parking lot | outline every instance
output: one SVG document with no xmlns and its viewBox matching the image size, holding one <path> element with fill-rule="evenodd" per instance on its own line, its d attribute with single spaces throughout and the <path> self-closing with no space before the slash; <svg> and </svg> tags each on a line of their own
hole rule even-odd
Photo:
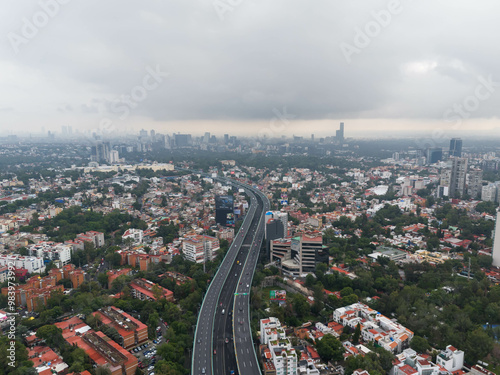
<svg viewBox="0 0 500 375">
<path fill-rule="evenodd" d="M 154 375 L 154 366 L 157 360 L 156 355 L 157 350 L 156 349 L 157 346 L 162 343 L 162 334 L 161 329 L 157 331 L 158 338 L 153 341 L 149 340 L 145 343 L 134 348 L 129 350 L 134 356 L 136 356 L 139 362 L 138 367 L 146 374 L 150 375 Z"/>
</svg>

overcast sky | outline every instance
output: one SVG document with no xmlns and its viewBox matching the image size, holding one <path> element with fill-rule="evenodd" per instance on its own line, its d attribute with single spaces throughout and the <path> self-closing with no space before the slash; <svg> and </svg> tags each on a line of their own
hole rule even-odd
<svg viewBox="0 0 500 375">
<path fill-rule="evenodd" d="M 500 52 L 498 45 L 500 4 L 499 0 L 447 0 L 332 1 L 320 0 L 181 0 L 177 1 L 83 0 L 3 0 L 0 9 L 0 131 L 4 134 L 60 129 L 63 124 L 86 130 L 104 127 L 110 131 L 152 129 L 165 133 L 178 131 L 278 135 L 284 134 L 323 135 L 333 134 L 341 120 L 346 123 L 346 136 L 377 136 L 436 132 L 447 137 L 455 134 L 500 135 L 498 120 L 500 95 Z"/>
</svg>

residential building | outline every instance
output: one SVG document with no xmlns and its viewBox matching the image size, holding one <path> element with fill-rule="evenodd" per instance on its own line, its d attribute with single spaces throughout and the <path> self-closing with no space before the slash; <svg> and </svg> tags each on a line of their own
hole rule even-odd
<svg viewBox="0 0 500 375">
<path fill-rule="evenodd" d="M 130 238 L 135 245 L 140 244 L 143 242 L 143 234 L 144 234 L 143 230 L 133 228 L 126 230 L 122 237 L 123 241 L 124 241 Z"/>
<path fill-rule="evenodd" d="M 2 283 L 6 281 L 9 274 L 9 270 L 8 266 L 4 266 L 0 267 L 0 283 Z"/>
<path fill-rule="evenodd" d="M 132 270 L 128 268 L 123 268 L 125 269 L 115 270 L 111 270 L 107 271 L 108 281 L 108 289 L 111 289 L 112 283 L 112 282 L 120 276 L 125 275 L 123 276 L 128 276 L 130 275 Z"/>
<path fill-rule="evenodd" d="M 345 326 L 349 326 L 354 330 L 359 323 L 361 330 L 361 336 L 365 342 L 373 342 L 393 353 L 398 353 L 409 346 L 410 341 L 413 337 L 413 332 L 396 322 L 388 318 L 364 304 L 360 303 L 357 303 L 336 309 L 333 314 L 333 320 Z"/>
<path fill-rule="evenodd" d="M 142 344 L 148 340 L 148 327 L 144 324 L 130 315 L 119 309 L 113 306 L 107 306 L 93 313 L 94 316 L 100 320 L 101 324 L 103 324 L 113 328 L 117 331 L 121 338 L 121 342 L 119 344 L 126 349 Z"/>
<path fill-rule="evenodd" d="M 286 337 L 285 331 L 281 326 L 280 322 L 277 318 L 272 317 L 260 320 L 261 336 L 261 343 L 267 345 L 269 354 L 264 357 L 273 364 L 276 375 L 297 375 L 298 365 L 297 355 L 290 342 Z M 270 365 L 264 368 L 272 368 Z"/>
<path fill-rule="evenodd" d="M 500 267 L 500 212 L 498 211 L 497 211 L 495 224 L 494 237 L 492 253 L 492 259 L 493 257 L 492 265 L 496 267 Z"/>
<path fill-rule="evenodd" d="M 467 192 L 469 196 L 473 199 L 477 199 L 481 193 L 482 191 L 482 184 L 483 172 L 481 169 L 477 168 L 471 168 L 469 171 L 468 175 Z"/>
<path fill-rule="evenodd" d="M 452 372 L 459 370 L 463 367 L 464 361 L 464 352 L 455 348 L 454 346 L 448 345 L 445 350 L 441 351 L 436 358 L 436 363 L 444 368 L 449 371 Z"/>
<path fill-rule="evenodd" d="M 260 320 L 260 326 L 261 340 L 260 338 L 261 343 L 267 345 L 270 341 L 274 340 L 278 340 L 286 338 L 285 332 L 280 323 L 279 319 L 272 317 L 268 317 L 270 318 Z"/>
<path fill-rule="evenodd" d="M 40 375 L 61 374 L 66 374 L 69 366 L 64 362 L 63 358 L 54 352 L 50 347 L 46 346 L 37 346 L 28 349 L 28 359 L 33 362 L 33 366 Z"/>
<path fill-rule="evenodd" d="M 490 183 L 482 187 L 481 192 L 481 199 L 482 201 L 486 201 L 497 202 L 497 198 L 498 186 L 496 183 Z"/>
<path fill-rule="evenodd" d="M 182 248 L 182 252 L 185 258 L 190 261 L 198 263 L 202 263 L 213 260 L 217 254 L 217 252 L 220 248 L 219 240 L 215 237 L 204 235 L 193 235 L 195 236 L 190 236 L 183 241 Z"/>
<path fill-rule="evenodd" d="M 9 266 L 13 265 L 17 269 L 25 269 L 29 274 L 36 273 L 44 273 L 45 269 L 44 261 L 42 257 L 24 256 L 13 254 L 8 255 L 0 255 L 0 266 Z"/>
<path fill-rule="evenodd" d="M 28 247 L 28 254 L 31 256 L 42 258 L 47 261 L 60 262 L 61 267 L 65 265 L 70 263 L 71 259 L 72 249 L 70 246 L 60 243 L 48 242 L 44 241 L 32 245 Z"/>
<path fill-rule="evenodd" d="M 468 162 L 467 158 L 452 157 L 452 163 L 449 193 L 450 197 L 460 196 L 461 197 L 465 195 L 466 189 L 467 162 Z"/>
<path fill-rule="evenodd" d="M 137 358 L 101 332 L 95 332 L 79 318 L 75 317 L 54 324 L 61 329 L 63 337 L 69 345 L 76 346 L 83 349 L 87 354 L 95 367 L 107 367 L 112 375 L 134 375 L 137 368 L 138 362 Z"/>
<path fill-rule="evenodd" d="M 168 302 L 173 302 L 174 299 L 173 292 L 154 283 L 145 279 L 142 278 L 138 279 L 134 279 L 130 284 L 131 292 L 133 297 L 142 300 L 150 300 L 154 301 L 158 299 L 165 298 Z"/>
<path fill-rule="evenodd" d="M 14 290 L 11 290 L 7 287 L 2 288 L 2 294 L 6 296 L 14 294 L 14 302 L 17 307 L 25 307 L 29 311 L 33 311 L 37 308 L 46 304 L 47 300 L 51 297 L 52 293 L 60 291 L 64 291 L 64 286 L 56 283 L 60 280 L 54 275 L 50 275 L 43 278 L 37 276 L 33 276 L 27 280 L 25 284 L 19 284 L 14 287 Z"/>
<path fill-rule="evenodd" d="M 102 247 L 105 244 L 104 233 L 95 231 L 87 231 L 89 232 L 78 234 L 75 239 L 81 240 L 85 242 L 89 242 L 93 243 L 96 248 Z"/>
</svg>

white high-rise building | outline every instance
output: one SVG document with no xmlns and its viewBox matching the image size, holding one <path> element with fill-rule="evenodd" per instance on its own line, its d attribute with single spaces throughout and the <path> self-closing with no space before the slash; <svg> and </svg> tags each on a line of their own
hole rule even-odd
<svg viewBox="0 0 500 375">
<path fill-rule="evenodd" d="M 495 202 L 497 198 L 497 185 L 493 183 L 489 183 L 489 184 L 482 187 L 481 196 L 481 200 L 484 201 L 490 201 Z"/>
<path fill-rule="evenodd" d="M 116 150 L 111 150 L 109 154 L 109 162 L 112 164 L 118 163 L 119 159 L 119 152 Z"/>
<path fill-rule="evenodd" d="M 213 260 L 217 254 L 217 252 L 220 248 L 220 244 L 218 239 L 214 237 L 203 235 L 198 235 L 196 236 L 191 236 L 183 241 L 183 246 L 182 251 L 185 258 L 190 261 L 198 263 L 202 263 Z"/>
<path fill-rule="evenodd" d="M 494 239 L 493 248 L 492 252 L 493 262 L 492 261 L 493 266 L 500 267 L 500 223 L 499 212 L 497 211 L 496 221 L 494 233 Z"/>
</svg>

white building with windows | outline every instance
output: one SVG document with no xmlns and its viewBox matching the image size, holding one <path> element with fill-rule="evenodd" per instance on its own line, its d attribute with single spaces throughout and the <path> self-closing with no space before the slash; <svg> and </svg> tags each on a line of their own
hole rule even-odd
<svg viewBox="0 0 500 375">
<path fill-rule="evenodd" d="M 400 352 L 408 347 L 410 342 L 413 337 L 413 332 L 395 321 L 370 308 L 366 305 L 361 303 L 356 303 L 351 305 L 336 309 L 333 314 L 333 320 L 345 326 L 349 326 L 354 330 L 359 323 L 361 330 L 361 336 L 365 342 L 373 342 L 387 350 L 395 354 Z"/>
<path fill-rule="evenodd" d="M 464 361 L 464 352 L 455 348 L 454 346 L 448 345 L 445 350 L 441 351 L 441 353 L 437 355 L 436 359 L 436 363 L 444 368 L 449 371 L 452 372 L 459 370 L 463 367 Z"/>
<path fill-rule="evenodd" d="M 30 273 L 41 273 L 45 271 L 45 267 L 43 258 L 39 257 L 34 257 L 24 256 L 13 254 L 9 255 L 0 255 L 0 266 L 12 266 L 18 269 L 26 269 Z"/>
<path fill-rule="evenodd" d="M 285 331 L 281 326 L 280 322 L 276 317 L 271 317 L 266 319 L 261 319 L 260 323 L 261 343 L 267 345 L 271 355 L 270 361 L 271 360 L 276 370 L 276 375 L 297 375 L 298 365 L 297 355 L 290 342 L 286 337 Z"/>
<path fill-rule="evenodd" d="M 183 255 L 187 260 L 198 263 L 202 263 L 213 260 L 217 254 L 218 250 L 220 249 L 220 245 L 219 240 L 215 237 L 204 235 L 197 235 L 186 238 L 183 242 L 182 247 L 182 251 Z"/>
<path fill-rule="evenodd" d="M 141 244 L 143 241 L 143 234 L 144 234 L 143 230 L 133 228 L 126 230 L 122 237 L 123 241 L 127 239 L 132 239 L 132 243 L 136 245 Z"/>
<path fill-rule="evenodd" d="M 58 261 L 61 263 L 60 267 L 70 263 L 72 250 L 71 246 L 64 244 L 60 243 L 48 242 L 39 242 L 39 243 L 32 245 L 28 248 L 28 254 L 31 256 L 44 258 L 42 259 L 56 262 L 54 261 Z"/>
</svg>

